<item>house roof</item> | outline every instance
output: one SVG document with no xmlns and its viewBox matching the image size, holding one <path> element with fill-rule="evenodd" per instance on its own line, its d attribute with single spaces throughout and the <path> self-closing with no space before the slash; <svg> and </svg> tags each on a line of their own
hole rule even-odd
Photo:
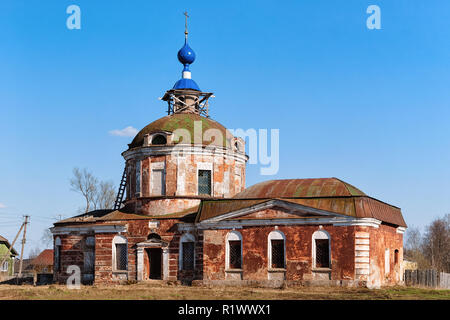
<svg viewBox="0 0 450 320">
<path fill-rule="evenodd" d="M 53 249 L 46 249 L 40 253 L 37 257 L 32 260 L 31 264 L 35 266 L 44 266 L 53 265 Z"/>
<path fill-rule="evenodd" d="M 11 254 L 13 256 L 14 256 L 18 255 L 17 251 L 13 248 L 12 249 L 10 244 L 7 239 L 3 237 L 0 234 L 0 243 L 4 243 L 6 245 L 8 249 L 11 248 Z"/>
<path fill-rule="evenodd" d="M 190 208 L 185 209 L 178 212 L 161 215 L 145 215 L 122 211 L 122 209 L 116 210 L 98 210 L 90 212 L 70 218 L 58 221 L 53 225 L 57 226 L 69 224 L 79 224 L 82 226 L 93 225 L 97 222 L 120 221 L 127 220 L 135 220 L 166 219 L 179 219 L 185 222 L 192 222 L 195 218 L 198 211 L 198 205 Z"/>
</svg>

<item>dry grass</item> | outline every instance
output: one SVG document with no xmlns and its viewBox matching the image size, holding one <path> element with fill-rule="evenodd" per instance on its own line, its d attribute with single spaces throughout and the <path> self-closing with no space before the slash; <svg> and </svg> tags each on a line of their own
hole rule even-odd
<svg viewBox="0 0 450 320">
<path fill-rule="evenodd" d="M 226 300 L 230 299 L 243 300 L 265 299 L 270 300 L 276 299 L 287 300 L 303 299 L 308 300 L 370 300 L 403 299 L 443 299 L 450 300 L 450 290 L 437 290 L 416 288 L 396 287 L 385 288 L 377 290 L 370 290 L 365 288 L 311 287 L 276 289 L 240 287 L 190 287 L 178 285 L 144 284 L 108 286 L 83 286 L 78 290 L 70 290 L 62 285 L 55 285 L 34 287 L 30 285 L 15 286 L 9 285 L 0 285 L 0 300 L 112 300 L 160 300 L 183 300 L 187 299 L 204 300 Z"/>
</svg>

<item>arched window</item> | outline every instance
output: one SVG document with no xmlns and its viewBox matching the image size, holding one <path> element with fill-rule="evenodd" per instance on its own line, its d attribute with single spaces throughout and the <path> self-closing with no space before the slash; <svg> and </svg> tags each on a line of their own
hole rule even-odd
<svg viewBox="0 0 450 320">
<path fill-rule="evenodd" d="M 397 248 L 394 252 L 394 263 L 397 265 L 399 261 L 399 251 Z"/>
<path fill-rule="evenodd" d="M 127 239 L 120 235 L 118 235 L 114 237 L 112 246 L 113 256 L 113 271 L 127 271 L 128 269 L 128 256 Z"/>
<path fill-rule="evenodd" d="M 227 234 L 226 239 L 226 269 L 242 269 L 242 237 L 240 233 L 236 231 L 232 231 Z"/>
<path fill-rule="evenodd" d="M 194 270 L 195 260 L 195 239 L 194 235 L 187 233 L 182 235 L 180 239 L 179 256 L 179 269 L 182 270 Z"/>
<path fill-rule="evenodd" d="M 1 271 L 8 272 L 9 268 L 9 263 L 8 261 L 4 261 L 3 265 L 2 266 Z"/>
<path fill-rule="evenodd" d="M 313 262 L 313 268 L 330 268 L 331 265 L 330 260 L 330 235 L 324 230 L 319 230 L 314 232 L 312 238 Z"/>
<path fill-rule="evenodd" d="M 61 271 L 61 239 L 58 237 L 55 238 L 54 251 L 54 269 L 57 271 Z"/>
<path fill-rule="evenodd" d="M 165 136 L 161 134 L 157 134 L 159 135 L 155 135 L 152 139 L 152 145 L 162 145 L 167 144 L 167 140 Z"/>
<path fill-rule="evenodd" d="M 269 268 L 285 268 L 285 237 L 284 233 L 278 230 L 273 230 L 275 231 L 270 232 L 268 236 L 268 250 L 269 264 Z"/>
</svg>

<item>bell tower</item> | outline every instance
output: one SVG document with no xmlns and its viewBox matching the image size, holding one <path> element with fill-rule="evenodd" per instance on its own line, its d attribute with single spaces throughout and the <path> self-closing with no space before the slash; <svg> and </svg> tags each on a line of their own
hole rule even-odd
<svg viewBox="0 0 450 320">
<path fill-rule="evenodd" d="M 168 115 L 179 113 L 188 113 L 201 115 L 209 118 L 208 101 L 209 97 L 214 97 L 212 93 L 206 92 L 202 92 L 196 82 L 192 79 L 189 67 L 195 60 L 195 52 L 190 47 L 188 43 L 188 34 L 187 21 L 188 15 L 185 11 L 185 42 L 183 47 L 178 52 L 178 60 L 184 66 L 182 72 L 182 78 L 176 82 L 172 89 L 168 90 L 161 99 L 162 100 L 168 102 Z"/>
</svg>

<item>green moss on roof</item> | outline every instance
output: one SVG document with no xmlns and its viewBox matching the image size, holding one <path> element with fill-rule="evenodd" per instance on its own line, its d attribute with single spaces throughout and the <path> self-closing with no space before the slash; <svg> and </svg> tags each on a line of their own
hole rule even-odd
<svg viewBox="0 0 450 320">
<path fill-rule="evenodd" d="M 319 197 L 354 196 L 365 196 L 365 193 L 353 186 L 336 178 L 320 178 L 316 179 L 290 179 L 265 181 L 254 185 L 237 194 L 234 198 L 248 199 L 261 198 L 275 198 L 279 197 L 284 198 L 307 197 Z"/>
<path fill-rule="evenodd" d="M 192 140 L 187 142 L 179 141 L 182 143 L 188 143 L 193 144 L 197 141 L 202 141 L 202 144 L 208 145 L 211 144 L 224 147 L 231 144 L 227 140 L 231 139 L 233 136 L 223 125 L 209 118 L 206 118 L 196 114 L 179 113 L 166 116 L 151 123 L 142 129 L 135 137 L 129 147 L 132 148 L 143 146 L 144 137 L 145 135 L 163 131 L 172 132 L 178 129 L 184 129 L 188 131 Z M 214 141 L 211 143 L 210 139 L 205 139 L 204 132 L 209 129 L 216 129 L 221 133 L 222 137 L 221 141 Z M 201 130 L 195 137 L 195 125 L 198 120 L 201 124 Z M 198 135 L 203 133 L 203 136 Z"/>
</svg>

